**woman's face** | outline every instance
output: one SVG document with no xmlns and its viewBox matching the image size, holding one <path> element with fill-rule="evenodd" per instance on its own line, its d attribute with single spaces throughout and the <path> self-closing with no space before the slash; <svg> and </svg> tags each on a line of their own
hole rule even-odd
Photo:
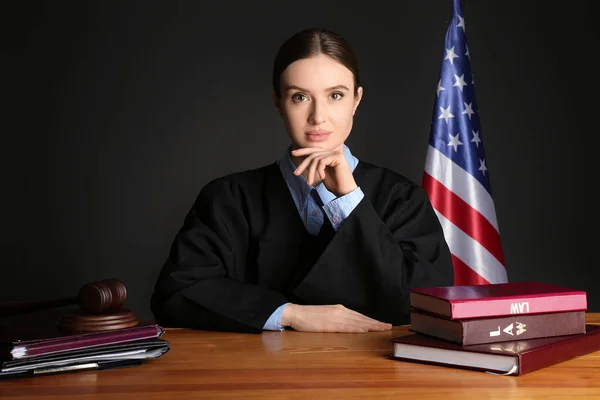
<svg viewBox="0 0 600 400">
<path fill-rule="evenodd" d="M 342 64 L 323 54 L 295 61 L 284 70 L 281 76 L 281 90 L 280 99 L 275 98 L 276 104 L 284 120 L 285 126 L 292 143 L 292 148 L 317 147 L 329 150 L 340 148 L 348 137 L 353 125 L 353 117 L 362 96 L 362 88 L 359 88 L 356 97 L 354 93 L 354 77 L 352 72 Z"/>
</svg>

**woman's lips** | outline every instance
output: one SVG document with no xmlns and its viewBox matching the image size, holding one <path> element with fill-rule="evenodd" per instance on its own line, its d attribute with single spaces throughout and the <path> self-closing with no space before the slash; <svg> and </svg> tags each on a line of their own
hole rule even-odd
<svg viewBox="0 0 600 400">
<path fill-rule="evenodd" d="M 314 130 L 306 133 L 306 136 L 309 141 L 316 142 L 320 142 L 324 141 L 330 136 L 332 132 L 331 131 L 321 130 Z"/>
</svg>

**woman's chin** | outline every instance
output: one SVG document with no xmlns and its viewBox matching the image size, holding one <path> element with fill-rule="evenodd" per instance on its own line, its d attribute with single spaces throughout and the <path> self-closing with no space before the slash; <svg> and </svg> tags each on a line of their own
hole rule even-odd
<svg viewBox="0 0 600 400">
<path fill-rule="evenodd" d="M 332 151 L 338 149 L 343 148 L 343 143 L 338 143 L 330 140 L 317 142 L 318 141 L 311 141 L 308 140 L 300 142 L 292 142 L 292 149 L 307 148 L 319 148 L 323 150 Z"/>
</svg>

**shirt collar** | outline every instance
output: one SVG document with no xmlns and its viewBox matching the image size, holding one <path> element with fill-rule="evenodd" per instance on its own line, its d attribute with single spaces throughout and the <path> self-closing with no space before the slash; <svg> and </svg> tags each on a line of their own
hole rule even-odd
<svg viewBox="0 0 600 400">
<path fill-rule="evenodd" d="M 328 190 L 322 182 L 315 187 L 306 183 L 306 180 L 303 175 L 296 176 L 292 173 L 296 168 L 296 166 L 292 160 L 290 152 L 291 150 L 291 146 L 286 149 L 286 150 L 283 156 L 278 161 L 283 177 L 291 190 L 300 197 L 303 206 L 306 199 L 312 189 L 315 188 L 323 204 L 326 204 L 335 199 L 337 197 Z M 358 164 L 358 159 L 353 155 L 348 147 L 344 143 L 344 156 L 352 172 L 354 172 L 354 170 Z"/>
</svg>

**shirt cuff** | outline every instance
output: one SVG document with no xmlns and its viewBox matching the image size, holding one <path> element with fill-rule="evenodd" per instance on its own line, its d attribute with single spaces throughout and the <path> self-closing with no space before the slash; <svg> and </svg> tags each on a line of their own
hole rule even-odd
<svg viewBox="0 0 600 400">
<path fill-rule="evenodd" d="M 355 190 L 331 201 L 323 206 L 323 208 L 335 231 L 338 231 L 344 221 L 351 213 L 364 197 L 364 194 L 358 186 Z"/>
<path fill-rule="evenodd" d="M 264 325 L 263 330 L 279 331 L 283 331 L 284 328 L 281 324 L 281 319 L 284 309 L 289 303 L 285 303 L 276 309 L 271 315 Z"/>
</svg>

